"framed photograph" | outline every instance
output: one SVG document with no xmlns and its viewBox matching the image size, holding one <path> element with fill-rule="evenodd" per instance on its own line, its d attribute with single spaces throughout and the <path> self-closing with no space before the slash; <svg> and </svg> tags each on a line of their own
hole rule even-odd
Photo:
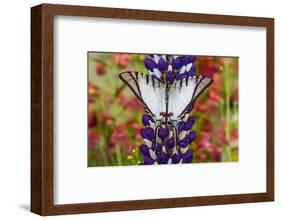
<svg viewBox="0 0 281 220">
<path fill-rule="evenodd" d="M 270 201 L 274 201 L 274 19 L 266 18 L 125 9 L 43 4 L 31 8 L 31 211 L 41 215 L 52 215 L 163 208 Z"/>
</svg>

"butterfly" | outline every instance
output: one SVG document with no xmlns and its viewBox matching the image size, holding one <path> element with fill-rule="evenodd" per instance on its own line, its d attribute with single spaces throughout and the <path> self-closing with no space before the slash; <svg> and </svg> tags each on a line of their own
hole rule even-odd
<svg viewBox="0 0 281 220">
<path fill-rule="evenodd" d="M 174 141 L 178 143 L 178 127 L 179 123 L 186 120 L 186 116 L 188 112 L 188 106 L 194 103 L 201 93 L 212 83 L 212 79 L 210 77 L 199 75 L 190 76 L 180 80 L 174 81 L 173 84 L 164 83 L 147 74 L 130 71 L 128 72 L 124 72 L 119 74 L 120 79 L 127 85 L 138 99 L 143 105 L 146 113 L 150 115 L 155 126 L 155 138 L 156 136 L 155 144 L 157 144 L 158 130 L 160 127 L 164 127 L 173 132 Z"/>
<path fill-rule="evenodd" d="M 170 123 L 174 124 L 177 123 L 183 119 L 187 112 L 189 104 L 193 103 L 204 90 L 212 83 L 212 79 L 206 76 L 198 75 L 188 77 L 181 80 L 176 81 L 171 85 L 163 83 L 149 75 L 142 73 L 128 71 L 130 72 L 124 72 L 119 74 L 120 79 L 127 85 L 138 99 L 143 105 L 147 113 L 150 114 L 156 123 L 157 124 L 166 124 Z"/>
</svg>

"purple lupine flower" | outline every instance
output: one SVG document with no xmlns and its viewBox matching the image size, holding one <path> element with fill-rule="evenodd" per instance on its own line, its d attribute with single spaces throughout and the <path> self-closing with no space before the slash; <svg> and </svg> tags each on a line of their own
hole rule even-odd
<svg viewBox="0 0 281 220">
<path fill-rule="evenodd" d="M 147 58 L 146 58 L 144 62 L 145 67 L 149 70 L 152 71 L 153 71 L 154 68 L 157 68 L 157 64 L 156 63 L 153 59 Z"/>
<path fill-rule="evenodd" d="M 187 77 L 195 76 L 196 74 L 196 70 L 195 66 L 192 66 L 188 72 L 186 73 Z"/>
<path fill-rule="evenodd" d="M 158 63 L 158 68 L 161 72 L 169 70 L 168 69 L 168 63 L 162 58 L 161 57 Z"/>
<path fill-rule="evenodd" d="M 160 127 L 158 130 L 158 136 L 162 139 L 163 139 L 168 136 L 169 132 L 168 129 Z"/>
<path fill-rule="evenodd" d="M 187 119 L 187 120 L 184 124 L 184 130 L 188 130 L 187 131 L 191 129 L 195 122 L 195 118 L 196 117 L 192 116 Z"/>
<path fill-rule="evenodd" d="M 186 108 L 186 112 L 189 113 L 193 110 L 193 103 L 191 102 Z"/>
<path fill-rule="evenodd" d="M 175 69 L 180 69 L 182 67 L 180 57 L 176 57 L 178 58 L 173 59 L 172 63 L 172 67 Z"/>
<path fill-rule="evenodd" d="M 159 143 L 156 144 L 155 152 L 161 152 L 163 148 L 163 145 Z"/>
<path fill-rule="evenodd" d="M 141 144 L 139 148 L 140 152 L 144 155 L 142 156 L 150 156 L 149 149 L 147 145 L 143 144 L 142 145 Z"/>
<path fill-rule="evenodd" d="M 150 127 L 145 128 L 141 129 L 141 136 L 146 139 L 151 140 L 154 138 L 154 129 Z"/>
<path fill-rule="evenodd" d="M 152 76 L 153 77 L 159 81 L 163 83 L 173 84 L 176 81 L 182 80 L 189 77 L 194 76 L 196 73 L 196 69 L 194 64 L 196 57 L 191 55 L 176 56 L 168 55 L 150 55 L 144 60 L 144 64 L 146 68 Z"/>
<path fill-rule="evenodd" d="M 181 154 L 177 153 L 176 153 L 172 155 L 171 160 L 172 158 L 172 163 L 175 164 L 179 163 L 182 157 Z"/>
<path fill-rule="evenodd" d="M 170 137 L 167 141 L 166 143 L 167 147 L 171 149 L 172 148 L 175 146 L 175 141 L 174 137 Z"/>
<path fill-rule="evenodd" d="M 160 152 L 158 156 L 158 160 L 159 164 L 166 164 L 168 162 L 169 158 L 167 154 L 162 151 L 163 152 Z"/>
<path fill-rule="evenodd" d="M 183 154 L 182 157 L 182 162 L 185 163 L 190 163 L 192 161 L 193 157 L 193 152 L 190 150 L 189 150 Z"/>
<path fill-rule="evenodd" d="M 178 132 L 179 132 L 183 131 L 185 127 L 185 123 L 182 121 L 180 121 L 178 125 Z"/>
<path fill-rule="evenodd" d="M 185 137 L 186 138 L 184 138 L 178 142 L 179 147 L 183 148 L 187 147 L 187 146 L 189 143 L 189 138 L 187 134 Z"/>
<path fill-rule="evenodd" d="M 193 142 L 196 138 L 196 133 L 194 131 L 190 131 L 192 132 L 189 132 L 188 136 L 189 140 L 189 143 Z"/>
<path fill-rule="evenodd" d="M 142 117 L 142 122 L 145 128 L 141 129 L 141 136 L 143 137 L 145 144 L 140 145 L 139 149 L 143 157 L 143 164 L 165 164 L 170 163 L 174 164 L 183 163 L 191 163 L 193 158 L 193 153 L 189 146 L 196 139 L 196 133 L 191 130 L 195 122 L 195 117 L 189 115 L 193 108 L 193 101 L 191 101 L 185 110 L 185 117 L 177 121 L 176 125 L 172 127 L 158 123 L 153 117 L 148 114 L 144 114 Z M 184 80 L 185 79 L 196 75 L 195 61 L 196 57 L 189 55 L 178 56 L 166 55 L 149 55 L 144 61 L 145 66 L 151 76 L 165 85 L 172 86 L 175 82 Z"/>
<path fill-rule="evenodd" d="M 169 84 L 173 84 L 175 78 L 174 74 L 170 71 L 168 71 L 166 75 L 166 78 L 169 83 Z"/>
<path fill-rule="evenodd" d="M 151 117 L 150 115 L 146 114 L 145 113 L 142 117 L 142 121 L 143 125 L 148 126 L 150 125 Z"/>
<path fill-rule="evenodd" d="M 155 163 L 155 159 L 154 161 L 150 156 L 144 156 L 144 165 L 151 165 Z"/>
<path fill-rule="evenodd" d="M 182 80 L 188 77 L 189 76 L 185 73 L 181 74 L 179 74 L 176 76 L 176 80 Z"/>
</svg>

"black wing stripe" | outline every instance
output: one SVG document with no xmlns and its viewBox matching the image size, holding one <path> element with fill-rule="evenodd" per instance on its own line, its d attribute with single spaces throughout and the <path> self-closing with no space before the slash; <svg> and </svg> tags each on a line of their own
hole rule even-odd
<svg viewBox="0 0 281 220">
<path fill-rule="evenodd" d="M 119 78 L 127 85 L 138 99 L 143 104 L 144 108 L 148 110 L 151 115 L 154 116 L 153 112 L 152 112 L 144 101 L 142 97 L 141 91 L 137 80 L 135 76 L 133 76 L 140 73 L 132 72 L 124 72 L 119 74 Z M 141 73 L 141 74 L 143 78 L 143 73 Z"/>
</svg>

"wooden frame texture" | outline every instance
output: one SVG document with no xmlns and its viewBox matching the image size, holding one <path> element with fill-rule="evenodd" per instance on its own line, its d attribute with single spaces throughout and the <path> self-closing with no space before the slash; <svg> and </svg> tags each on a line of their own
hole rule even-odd
<svg viewBox="0 0 281 220">
<path fill-rule="evenodd" d="M 234 16 L 216 15 L 172 12 L 127 9 L 61 5 L 43 4 L 31 8 L 31 211 L 41 215 L 52 215 L 99 212 L 163 208 L 195 206 L 238 203 L 274 201 L 274 19 L 270 18 L 265 18 Z M 53 200 L 53 107 L 53 27 L 53 17 L 57 15 L 68 16 L 84 16 L 93 17 L 126 19 L 196 23 L 229 25 L 248 26 L 257 26 L 266 28 L 266 75 L 267 79 L 266 84 L 267 111 L 266 116 L 267 125 L 266 158 L 266 193 L 259 193 L 193 197 L 143 200 L 74 204 L 58 205 L 54 205 Z"/>
</svg>

